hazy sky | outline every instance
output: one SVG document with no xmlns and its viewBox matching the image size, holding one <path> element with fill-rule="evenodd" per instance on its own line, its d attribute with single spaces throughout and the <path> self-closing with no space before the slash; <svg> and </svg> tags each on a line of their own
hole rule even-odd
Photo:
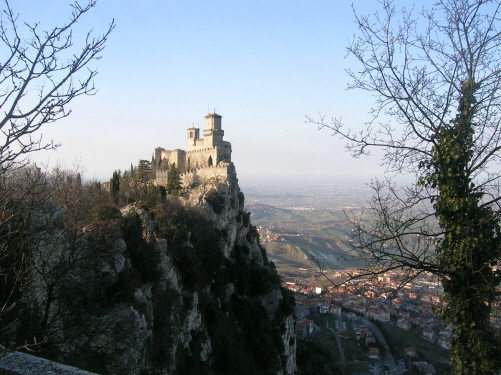
<svg viewBox="0 0 501 375">
<path fill-rule="evenodd" d="M 113 17 L 117 25 L 108 42 L 102 59 L 93 65 L 100 71 L 94 82 L 99 90 L 95 96 L 76 99 L 71 105 L 73 112 L 70 117 L 43 128 L 43 136 L 63 145 L 57 151 L 39 153 L 34 158 L 37 162 L 60 161 L 70 168 L 77 163 L 84 167 L 86 177 L 108 180 L 114 170 L 128 168 L 140 159 L 151 159 L 154 148 L 160 146 L 166 149 L 186 148 L 186 129 L 193 126 L 203 128 L 205 114 L 215 111 L 223 116 L 222 123 L 226 140 L 232 143 L 233 159 L 241 182 L 271 179 L 300 179 L 304 176 L 316 181 L 360 177 L 367 179 L 382 174 L 377 156 L 353 160 L 343 149 L 344 142 L 332 137 L 328 130 L 318 131 L 315 125 L 305 123 L 305 115 L 317 117 L 319 112 L 331 116 L 341 116 L 350 127 L 362 127 L 373 98 L 359 91 L 346 90 L 348 79 L 344 69 L 355 66 L 353 58 L 345 58 L 345 49 L 353 35 L 357 32 L 350 1 L 296 0 L 208 1 L 182 0 L 98 0 L 96 7 L 81 20 L 80 27 L 102 33 Z M 23 21 L 41 20 L 40 29 L 47 29 L 68 19 L 71 9 L 68 1 L 56 0 L 33 1 L 21 0 L 11 4 Z M 373 12 L 377 4 L 375 0 L 355 1 L 354 6 L 360 14 Z"/>
</svg>

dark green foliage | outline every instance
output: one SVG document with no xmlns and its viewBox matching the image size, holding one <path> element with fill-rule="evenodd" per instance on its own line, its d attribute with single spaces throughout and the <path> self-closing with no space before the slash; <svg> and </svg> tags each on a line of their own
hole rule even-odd
<svg viewBox="0 0 501 375">
<path fill-rule="evenodd" d="M 235 246 L 232 255 L 233 263 L 227 265 L 230 274 L 230 278 L 235 285 L 239 294 L 253 296 L 265 294 L 277 287 L 280 283 L 280 278 L 275 269 L 273 269 L 266 265 L 262 266 L 253 262 L 249 262 L 247 255 L 251 252 L 249 248 L 241 246 Z"/>
<path fill-rule="evenodd" d="M 142 224 L 138 214 L 123 217 L 122 232 L 122 236 L 127 246 L 127 254 L 131 262 L 131 265 L 138 270 L 143 283 L 157 281 L 160 275 L 158 267 L 159 261 L 159 255 L 153 250 L 153 245 L 146 243 L 142 235 Z"/>
<path fill-rule="evenodd" d="M 473 157 L 474 137 L 473 121 L 476 101 L 474 95 L 479 86 L 468 81 L 463 83 L 463 93 L 457 118 L 448 125 L 440 127 L 436 134 L 436 144 L 431 162 L 421 165 L 430 171 L 423 183 L 437 189 L 439 193 L 435 200 L 434 206 L 440 226 L 444 231 L 444 236 L 437 247 L 437 261 L 440 266 L 447 307 L 442 310 L 446 320 L 455 324 L 458 328 L 451 341 L 451 360 L 456 372 L 462 374 L 492 374 L 501 364 L 499 355 L 501 344 L 490 323 L 491 306 L 495 299 L 494 291 L 500 282 L 499 275 L 491 269 L 501 256 L 499 217 L 492 211 L 491 207 L 482 205 L 483 192 L 476 189 L 472 182 L 471 159 Z"/>
<path fill-rule="evenodd" d="M 278 288 L 280 280 L 275 269 L 267 265 L 249 264 L 250 249 L 245 246 L 235 246 L 231 260 L 222 257 L 220 242 L 224 236 L 224 231 L 217 231 L 206 218 L 203 210 L 184 207 L 178 200 L 169 200 L 157 206 L 153 213 L 158 224 L 159 237 L 167 238 L 169 252 L 180 275 L 183 286 L 190 291 L 196 291 L 199 297 L 199 307 L 211 342 L 213 362 L 212 370 L 214 374 L 236 374 L 243 375 L 276 373 L 283 350 L 280 327 L 286 313 L 293 310 L 290 296 L 284 298 L 275 320 L 271 320 L 258 297 Z M 188 368 L 192 373 L 195 366 L 202 366 L 199 370 L 203 373 L 205 364 L 198 362 L 199 343 L 193 341 L 190 345 L 190 352 L 183 350 L 178 351 L 174 360 L 179 371 Z M 178 309 L 181 323 L 192 306 L 191 295 L 182 295 L 182 305 Z M 236 286 L 236 293 L 230 301 L 227 296 L 227 285 L 230 281 Z M 160 327 L 164 324 L 169 324 L 166 318 L 163 323 L 156 320 L 157 330 L 167 332 L 173 327 Z M 169 345 L 162 342 L 158 332 L 155 336 L 155 345 Z M 177 303 L 171 301 L 171 307 L 165 309 L 164 313 L 168 314 Z M 160 362 L 163 357 L 160 352 L 157 357 Z"/>
<path fill-rule="evenodd" d="M 158 201 L 160 193 L 160 191 L 158 187 L 150 183 L 147 187 L 146 199 L 142 207 L 149 211 L 150 211 L 154 209 Z"/>
<path fill-rule="evenodd" d="M 320 343 L 315 341 L 298 340 L 297 345 L 297 364 L 300 374 L 305 375 L 331 375 L 333 372 L 326 370 L 326 365 L 335 361 L 337 359 L 333 357 L 331 350 Z"/>
<path fill-rule="evenodd" d="M 169 173 L 169 177 L 168 182 L 166 187 L 166 191 L 170 194 L 178 194 L 182 188 L 182 185 L 179 171 L 176 167 L 174 163 L 173 162 L 170 166 Z"/>
<path fill-rule="evenodd" d="M 245 201 L 245 197 L 243 192 L 241 191 L 239 191 L 238 196 L 239 204 L 242 205 L 243 205 Z"/>
<path fill-rule="evenodd" d="M 249 212 L 244 212 L 243 215 L 243 222 L 244 226 L 248 226 L 250 223 L 250 217 L 251 213 Z"/>
<path fill-rule="evenodd" d="M 281 311 L 284 316 L 291 315 L 295 313 L 295 307 L 296 305 L 294 295 L 291 291 L 280 286 L 280 290 L 282 294 Z"/>
<path fill-rule="evenodd" d="M 147 160 L 140 159 L 138 165 L 136 172 L 136 179 L 138 182 L 143 184 L 148 182 L 151 172 L 151 163 Z"/>
<path fill-rule="evenodd" d="M 128 248 L 138 248 L 142 245 L 143 241 L 142 236 L 142 226 L 141 221 L 138 215 L 134 214 L 135 215 L 128 215 L 123 218 L 122 229 L 122 236 L 127 245 Z"/>
<path fill-rule="evenodd" d="M 261 254 L 263 258 L 266 261 L 264 262 L 268 262 L 268 260 L 266 250 L 263 246 L 260 246 L 260 248 Z"/>
<path fill-rule="evenodd" d="M 252 226 L 248 232 L 246 236 L 247 241 L 250 243 L 256 242 L 259 241 L 259 235 L 255 226 Z M 266 257 L 266 253 L 263 248 L 262 251 L 264 251 L 263 255 Z"/>
<path fill-rule="evenodd" d="M 164 368 L 173 363 L 175 359 L 171 357 L 172 338 L 175 327 L 173 327 L 170 316 L 179 305 L 179 293 L 171 288 L 166 288 L 165 290 L 159 291 L 155 291 L 154 306 L 153 345 L 152 359 L 155 366 L 159 368 Z"/>
<path fill-rule="evenodd" d="M 168 240 L 169 244 L 169 248 L 173 245 L 181 245 L 183 241 L 187 241 L 188 232 L 186 222 L 189 215 L 185 212 L 186 210 L 178 199 L 169 199 L 163 203 L 153 211 L 158 228 L 157 236 Z"/>
<path fill-rule="evenodd" d="M 103 205 L 95 208 L 95 212 L 98 219 L 102 221 L 114 220 L 118 220 L 121 221 L 122 217 L 120 210 L 113 206 L 109 205 Z"/>
<path fill-rule="evenodd" d="M 280 363 L 278 359 L 283 348 L 277 324 L 270 321 L 259 299 L 235 295 L 228 304 L 229 310 L 221 309 L 213 298 L 202 301 L 203 314 L 212 345 L 214 362 L 214 374 L 234 374 L 242 375 L 275 374 Z"/>
<path fill-rule="evenodd" d="M 268 293 L 280 283 L 280 279 L 277 273 L 268 267 L 255 264 L 251 264 L 247 267 L 249 272 L 247 273 L 246 282 L 249 287 L 246 291 L 248 295 L 255 296 L 262 295 Z"/>
<path fill-rule="evenodd" d="M 132 303 L 135 290 L 141 286 L 141 275 L 139 271 L 135 268 L 130 268 L 121 272 L 117 281 L 108 288 L 106 296 L 105 301 L 111 306 L 117 303 Z"/>
<path fill-rule="evenodd" d="M 224 197 L 222 197 L 219 193 L 217 189 L 213 188 L 207 192 L 205 196 L 205 200 L 209 203 L 213 210 L 216 214 L 220 214 L 222 211 L 224 207 Z"/>
<path fill-rule="evenodd" d="M 195 290 L 197 286 L 209 284 L 212 280 L 212 273 L 217 271 L 221 266 L 223 258 L 219 242 L 219 236 L 210 222 L 206 218 L 202 208 L 185 208 L 177 199 L 169 200 L 158 206 L 154 212 L 158 227 L 158 237 L 168 239 L 169 254 L 181 275 L 183 285 L 190 290 Z"/>
<path fill-rule="evenodd" d="M 191 340 L 189 348 L 185 348 L 179 343 L 176 352 L 175 365 L 176 363 L 175 369 L 172 374 L 175 375 L 196 374 L 200 374 L 209 373 L 209 369 L 207 364 L 202 363 L 191 353 L 195 352 L 195 353 L 200 351 L 199 344 L 195 340 Z"/>
<path fill-rule="evenodd" d="M 111 179 L 110 180 L 110 195 L 113 200 L 117 205 L 118 203 L 118 196 L 120 189 L 120 174 L 116 171 L 114 171 Z"/>
<path fill-rule="evenodd" d="M 283 352 L 283 345 L 279 331 L 279 327 L 266 318 L 267 314 L 259 299 L 247 298 L 241 298 L 234 295 L 232 302 L 233 309 L 235 314 L 242 323 L 244 323 L 242 332 L 245 343 L 252 354 L 257 365 L 263 369 L 271 370 L 278 367 L 276 360 L 276 354 Z M 255 334 L 260 331 L 263 334 Z"/>
<path fill-rule="evenodd" d="M 160 197 L 163 199 L 165 199 L 167 195 L 167 191 L 165 187 L 163 186 L 158 186 L 159 194 L 160 192 Z"/>
<path fill-rule="evenodd" d="M 248 256 L 250 253 L 250 248 L 247 246 L 243 246 L 235 245 L 234 249 L 234 253 L 235 257 L 241 261 L 243 261 L 243 257 L 242 255 Z"/>
<path fill-rule="evenodd" d="M 182 249 L 182 251 L 176 252 L 173 257 L 174 264 L 175 264 L 181 275 L 182 281 L 184 286 L 189 290 L 195 291 L 197 285 L 201 284 L 201 265 L 197 257 L 197 252 L 191 249 Z"/>
</svg>

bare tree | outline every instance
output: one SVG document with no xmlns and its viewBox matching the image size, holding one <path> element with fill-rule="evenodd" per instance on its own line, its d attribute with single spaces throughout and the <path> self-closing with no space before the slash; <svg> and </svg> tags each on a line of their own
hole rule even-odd
<svg viewBox="0 0 501 375">
<path fill-rule="evenodd" d="M 33 207 L 37 207 L 40 214 L 42 214 L 44 204 L 49 195 L 46 186 L 45 174 L 38 168 L 32 166 L 9 172 L 0 177 L 0 317 L 0 356 L 5 348 L 25 346 L 29 343 L 15 341 L 15 326 L 21 314 L 22 309 L 20 302 L 22 294 L 29 282 L 32 265 L 31 259 L 34 234 L 31 230 L 32 222 L 36 220 Z"/>
<path fill-rule="evenodd" d="M 94 60 L 98 60 L 108 38 L 115 25 L 113 20 L 104 33 L 96 37 L 90 31 L 86 36 L 81 46 L 75 46 L 73 30 L 76 23 L 97 3 L 90 0 L 86 6 L 82 6 L 77 2 L 71 5 L 72 11 L 69 22 L 48 31 L 41 31 L 38 23 L 33 24 L 21 23 L 18 16 L 6 0 L 0 21 L 0 41 L 3 53 L 3 60 L 0 64 L 0 105 L 3 115 L 0 119 L 0 176 L 13 167 L 25 164 L 27 154 L 37 151 L 55 148 L 53 141 L 46 142 L 35 133 L 45 124 L 51 123 L 67 116 L 72 112 L 66 107 L 73 99 L 81 95 L 93 95 L 96 91 L 93 80 L 98 71 L 88 65 Z"/>
<path fill-rule="evenodd" d="M 0 107 L 4 116 L 0 115 L 0 318 L 0 348 L 26 346 L 15 339 L 15 326 L 19 316 L 25 311 L 21 296 L 36 267 L 36 244 L 40 242 L 39 233 L 45 228 L 35 228 L 44 214 L 53 215 L 56 211 L 50 208 L 51 191 L 46 173 L 35 167 L 27 166 L 29 153 L 58 147 L 52 141 L 46 142 L 36 133 L 44 125 L 66 117 L 72 112 L 66 107 L 75 98 L 82 95 L 91 95 L 97 92 L 92 81 L 98 72 L 89 64 L 100 58 L 106 42 L 115 25 L 113 20 L 102 35 L 95 36 L 90 32 L 83 36 L 81 45 L 75 42 L 74 27 L 86 13 L 97 4 L 92 0 L 82 7 L 78 2 L 72 4 L 71 16 L 67 22 L 48 30 L 41 30 L 39 23 L 23 23 L 6 0 L 0 16 L 0 42 L 2 53 L 0 64 Z M 81 177 L 75 176 L 76 181 Z"/>
<path fill-rule="evenodd" d="M 348 87 L 365 90 L 374 94 L 376 99 L 367 128 L 359 133 L 345 128 L 339 118 L 310 120 L 347 140 L 347 148 L 355 156 L 367 155 L 373 147 L 384 149 L 383 163 L 391 173 L 415 175 L 415 183 L 400 188 L 389 179 L 371 182 L 374 193 L 366 212 L 371 218 L 351 216 L 350 220 L 354 227 L 351 246 L 367 263 L 367 267 L 351 274 L 350 278 L 374 277 L 392 270 L 398 270 L 402 285 L 424 272 L 436 275 L 444 286 L 444 317 L 458 327 L 451 342 L 453 368 L 456 374 L 492 374 L 500 367 L 499 352 L 501 345 L 490 322 L 491 307 L 495 300 L 500 279 L 498 266 L 501 255 L 500 200 L 501 99 L 499 93 L 501 78 L 501 34 L 498 28 L 501 2 L 497 0 L 439 0 L 434 9 L 403 9 L 398 13 L 391 0 L 382 0 L 382 10 L 372 16 L 354 15 L 361 34 L 348 46 L 348 52 L 359 61 L 361 69 L 347 71 L 353 81 Z"/>
<path fill-rule="evenodd" d="M 120 212 L 115 208 L 114 219 L 101 218 L 112 203 L 108 194 L 90 182 L 83 184 L 77 183 L 77 172 L 56 169 L 46 175 L 47 189 L 50 193 L 45 202 L 45 214 L 42 221 L 31 231 L 36 232 L 31 261 L 30 285 L 25 289 L 33 295 L 27 298 L 38 302 L 38 306 L 32 306 L 41 313 L 40 324 L 36 333 L 42 338 L 49 336 L 50 341 L 54 342 L 62 326 L 62 320 L 70 317 L 75 314 L 76 305 L 79 309 L 79 313 L 94 302 L 89 296 L 97 288 L 91 280 L 96 280 L 98 267 L 114 255 L 114 245 L 120 236 Z M 82 286 L 87 284 L 87 290 Z"/>
<path fill-rule="evenodd" d="M 20 348 L 35 350 L 75 339 L 71 332 L 79 332 L 86 324 L 78 319 L 84 311 L 94 311 L 107 302 L 104 296 L 106 280 L 98 281 L 103 273 L 99 271 L 117 257 L 117 240 L 121 237 L 120 227 L 121 214 L 112 204 L 110 196 L 93 182 L 81 183 L 78 173 L 57 168 L 50 172 L 43 171 L 33 165 L 7 172 L 1 190 L 10 192 L 0 212 L 1 217 L 12 216 L 11 220 L 0 227 L 0 355 L 5 349 Z"/>
</svg>

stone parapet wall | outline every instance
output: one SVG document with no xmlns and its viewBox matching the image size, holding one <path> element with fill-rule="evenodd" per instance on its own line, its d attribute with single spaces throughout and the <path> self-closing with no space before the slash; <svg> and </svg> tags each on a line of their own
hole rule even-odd
<svg viewBox="0 0 501 375">
<path fill-rule="evenodd" d="M 181 174 L 180 177 L 184 188 L 194 184 L 197 185 L 203 184 L 206 181 L 213 179 L 218 180 L 222 182 L 227 180 L 229 172 L 230 163 L 221 163 L 216 166 L 207 166 L 202 168 L 194 169 L 189 172 Z"/>
<path fill-rule="evenodd" d="M 69 366 L 47 360 L 24 353 L 18 352 L 10 352 L 0 357 L 0 375 L 31 375 L 40 374 L 63 375 L 97 375 L 97 374 L 82 370 Z"/>
<path fill-rule="evenodd" d="M 212 160 L 213 165 L 217 165 L 217 148 L 208 148 L 210 149 L 205 149 L 195 152 L 188 152 L 186 158 L 186 165 L 188 170 L 188 165 L 190 170 L 196 169 L 197 168 L 201 168 L 209 166 L 209 156 Z M 183 170 L 182 172 L 190 172 L 187 170 Z"/>
</svg>

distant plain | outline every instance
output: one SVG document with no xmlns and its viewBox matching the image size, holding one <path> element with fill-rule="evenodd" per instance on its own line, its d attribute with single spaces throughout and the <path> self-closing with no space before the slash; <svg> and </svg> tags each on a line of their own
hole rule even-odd
<svg viewBox="0 0 501 375">
<path fill-rule="evenodd" d="M 352 256 L 349 244 L 349 234 L 353 228 L 348 222 L 346 215 L 363 215 L 365 205 L 371 194 L 370 188 L 364 184 L 347 182 L 338 184 L 282 185 L 250 185 L 242 188 L 246 198 L 246 208 L 251 214 L 251 223 L 260 230 L 262 244 L 266 249 L 270 260 L 274 261 L 279 272 L 290 276 L 307 277 L 318 271 L 318 265 L 311 259 L 316 259 L 325 270 L 341 270 L 363 266 L 360 259 Z"/>
</svg>

